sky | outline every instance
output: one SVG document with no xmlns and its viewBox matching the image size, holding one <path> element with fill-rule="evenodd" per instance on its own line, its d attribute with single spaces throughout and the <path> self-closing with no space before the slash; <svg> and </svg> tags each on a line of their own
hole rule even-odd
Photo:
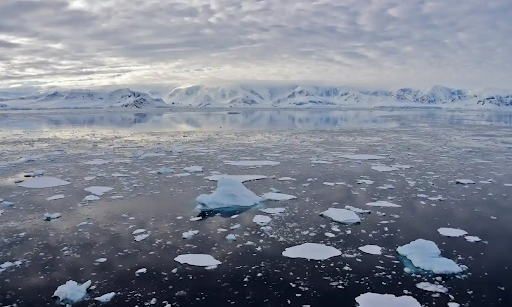
<svg viewBox="0 0 512 307">
<path fill-rule="evenodd" d="M 88 88 L 101 86 L 205 84 L 211 82 L 300 82 L 379 87 L 426 87 L 438 84 L 460 88 L 512 88 L 512 0 L 223 0 L 0 0 L 0 88 L 49 87 Z"/>
</svg>

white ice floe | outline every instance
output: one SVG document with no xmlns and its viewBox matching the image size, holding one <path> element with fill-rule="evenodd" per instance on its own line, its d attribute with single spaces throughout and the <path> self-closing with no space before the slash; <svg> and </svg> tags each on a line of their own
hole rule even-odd
<svg viewBox="0 0 512 307">
<path fill-rule="evenodd" d="M 462 272 L 464 270 L 452 260 L 441 256 L 441 252 L 438 247 L 434 242 L 422 239 L 418 239 L 408 244 L 397 248 L 397 252 L 401 255 L 409 259 L 415 267 L 438 274 L 454 274 Z"/>
<path fill-rule="evenodd" d="M 346 205 L 345 208 L 346 209 L 354 212 L 363 214 L 367 214 L 371 213 L 371 210 L 366 210 L 355 207 L 348 205 Z"/>
<path fill-rule="evenodd" d="M 392 165 L 392 167 L 400 169 L 409 169 L 413 167 L 414 166 L 409 165 L 395 164 L 396 165 Z"/>
<path fill-rule="evenodd" d="M 352 211 L 344 209 L 330 208 L 329 209 L 319 214 L 321 215 L 328 218 L 332 219 L 334 221 L 345 224 L 353 224 L 361 222 L 361 220 L 357 214 Z"/>
<path fill-rule="evenodd" d="M 280 193 L 270 192 L 263 194 L 262 197 L 263 198 L 267 200 L 278 201 L 283 201 L 295 199 L 298 197 L 292 195 Z"/>
<path fill-rule="evenodd" d="M 460 237 L 465 235 L 468 234 L 466 231 L 460 229 L 448 228 L 439 228 L 438 231 L 440 235 L 448 237 Z"/>
<path fill-rule="evenodd" d="M 225 164 L 236 166 L 275 166 L 280 164 L 280 162 L 267 160 L 260 161 L 248 160 L 244 160 L 240 161 L 224 161 Z"/>
<path fill-rule="evenodd" d="M 113 190 L 115 188 L 110 187 L 96 186 L 93 186 L 89 187 L 84 189 L 84 190 L 98 196 L 101 196 L 108 192 Z"/>
<path fill-rule="evenodd" d="M 395 296 L 391 294 L 379 294 L 369 292 L 358 296 L 355 300 L 359 307 L 422 307 L 418 301 L 414 298 L 410 296 Z"/>
<path fill-rule="evenodd" d="M 65 195 L 61 194 L 57 194 L 59 195 L 56 195 L 46 198 L 47 201 L 50 201 L 57 200 L 65 198 Z"/>
<path fill-rule="evenodd" d="M 87 196 L 82 200 L 87 202 L 92 201 L 99 201 L 100 199 L 101 198 L 95 195 L 89 195 Z"/>
<path fill-rule="evenodd" d="M 272 219 L 270 217 L 262 215 L 255 215 L 252 221 L 260 226 L 264 226 L 268 224 Z"/>
<path fill-rule="evenodd" d="M 376 188 L 379 189 L 384 190 L 391 189 L 395 189 L 395 187 L 393 185 L 389 184 L 385 184 Z"/>
<path fill-rule="evenodd" d="M 231 175 L 223 174 L 221 175 L 214 175 L 206 177 L 204 177 L 208 180 L 213 181 L 218 181 L 221 179 L 228 179 L 240 182 L 242 183 L 248 181 L 252 181 L 256 180 L 267 179 L 268 177 L 269 176 L 257 175 Z"/>
<path fill-rule="evenodd" d="M 349 155 L 343 155 L 342 157 L 347 159 L 354 160 L 379 160 L 386 159 L 386 157 L 377 155 L 363 154 L 353 154 Z"/>
<path fill-rule="evenodd" d="M 135 235 L 136 235 L 146 232 L 146 229 L 137 229 L 133 231 L 132 234 Z"/>
<path fill-rule="evenodd" d="M 173 173 L 174 171 L 175 170 L 166 167 L 163 167 L 159 169 L 155 172 L 158 174 L 160 174 Z"/>
<path fill-rule="evenodd" d="M 258 196 L 244 186 L 241 182 L 230 179 L 220 179 L 217 184 L 217 189 L 211 194 L 203 194 L 196 198 L 197 202 L 209 209 L 225 208 L 232 207 L 251 207 L 265 200 Z"/>
<path fill-rule="evenodd" d="M 61 303 L 66 304 L 72 304 L 81 301 L 85 297 L 87 293 L 87 289 L 90 287 L 92 282 L 90 280 L 82 284 L 79 284 L 73 280 L 69 280 L 63 285 L 59 286 L 55 292 L 54 291 L 53 297 L 57 297 Z"/>
<path fill-rule="evenodd" d="M 190 173 L 203 172 L 203 167 L 201 166 L 192 166 L 188 167 L 185 167 L 183 170 L 186 172 Z"/>
<path fill-rule="evenodd" d="M 512 187 L 512 184 L 506 183 L 503 185 L 507 187 Z"/>
<path fill-rule="evenodd" d="M 84 177 L 85 182 L 86 181 L 90 181 L 96 179 L 94 178 L 98 178 L 95 176 L 86 176 L 88 177 Z"/>
<path fill-rule="evenodd" d="M 112 173 L 111 176 L 114 177 L 129 177 L 129 175 L 116 172 L 117 173 Z"/>
<path fill-rule="evenodd" d="M 71 183 L 70 182 L 63 180 L 59 179 L 59 178 L 43 176 L 44 177 L 37 177 L 18 183 L 18 186 L 26 188 L 48 188 L 67 185 Z"/>
<path fill-rule="evenodd" d="M 14 202 L 6 201 L 0 201 L 0 204 L 5 207 L 9 207 L 14 205 L 15 204 Z"/>
<path fill-rule="evenodd" d="M 382 253 L 382 247 L 375 245 L 367 245 L 363 246 L 358 248 L 362 252 L 374 255 L 381 255 Z"/>
<path fill-rule="evenodd" d="M 107 164 L 112 162 L 110 160 L 98 159 L 94 159 L 94 160 L 83 162 L 83 164 L 88 165 L 102 165 Z"/>
<path fill-rule="evenodd" d="M 134 240 L 137 242 L 139 242 L 149 237 L 150 234 L 148 233 L 143 233 L 145 234 L 141 234 L 134 237 Z"/>
<path fill-rule="evenodd" d="M 374 181 L 369 180 L 359 179 L 358 181 L 357 179 L 357 184 L 366 184 L 370 185 L 374 183 Z"/>
<path fill-rule="evenodd" d="M 204 254 L 183 254 L 185 255 L 180 255 L 175 258 L 174 259 L 174 260 L 183 264 L 186 264 L 196 266 L 207 267 L 219 265 L 222 263 L 210 255 Z"/>
<path fill-rule="evenodd" d="M 479 242 L 482 240 L 477 236 L 465 236 L 465 239 L 469 242 Z"/>
<path fill-rule="evenodd" d="M 377 201 L 375 202 L 370 202 L 366 204 L 367 206 L 378 207 L 401 207 L 401 205 L 399 205 L 386 201 Z"/>
<path fill-rule="evenodd" d="M 475 182 L 471 180 L 467 179 L 456 179 L 456 183 L 459 184 L 466 185 L 471 184 L 475 184 Z"/>
<path fill-rule="evenodd" d="M 423 290 L 431 292 L 447 293 L 448 291 L 449 290 L 445 287 L 441 285 L 434 284 L 427 282 L 423 282 L 416 284 L 416 287 Z"/>
<path fill-rule="evenodd" d="M 136 277 L 137 276 L 141 274 L 147 273 L 147 268 L 142 268 L 138 270 L 135 272 Z"/>
<path fill-rule="evenodd" d="M 95 262 L 98 263 L 103 263 L 107 261 L 107 258 L 98 258 L 100 259 L 96 259 Z"/>
<path fill-rule="evenodd" d="M 112 292 L 103 295 L 99 297 L 96 297 L 93 299 L 102 303 L 107 303 L 111 301 L 116 294 L 116 292 Z"/>
<path fill-rule="evenodd" d="M 199 231 L 197 230 L 192 230 L 182 233 L 182 238 L 185 239 L 189 239 L 193 237 L 195 235 L 199 233 Z"/>
<path fill-rule="evenodd" d="M 399 169 L 394 167 L 383 165 L 375 165 L 371 166 L 371 169 L 376 171 L 383 172 L 389 172 L 398 170 Z"/>
<path fill-rule="evenodd" d="M 60 213 L 55 213 L 51 214 L 49 213 L 45 213 L 44 216 L 46 220 L 51 220 L 56 219 L 61 217 L 63 215 Z"/>
<path fill-rule="evenodd" d="M 450 302 L 446 304 L 448 305 L 446 306 L 451 307 L 460 307 L 460 304 L 454 302 Z"/>
<path fill-rule="evenodd" d="M 277 179 L 279 180 L 277 181 L 295 181 L 297 180 L 291 177 L 282 177 Z"/>
<path fill-rule="evenodd" d="M 230 241 L 235 241 L 236 239 L 236 235 L 234 234 L 228 234 L 226 237 L 227 240 Z"/>
<path fill-rule="evenodd" d="M 269 214 L 279 214 L 285 211 L 285 208 L 265 208 L 263 209 L 259 209 L 259 211 Z"/>
<path fill-rule="evenodd" d="M 333 247 L 322 244 L 312 243 L 305 243 L 303 244 L 287 248 L 282 252 L 283 256 L 291 258 L 300 258 L 314 260 L 325 260 L 329 258 L 341 255 L 341 251 Z"/>
<path fill-rule="evenodd" d="M 330 186 L 334 186 L 337 185 L 333 182 L 323 182 L 323 185 Z"/>
</svg>

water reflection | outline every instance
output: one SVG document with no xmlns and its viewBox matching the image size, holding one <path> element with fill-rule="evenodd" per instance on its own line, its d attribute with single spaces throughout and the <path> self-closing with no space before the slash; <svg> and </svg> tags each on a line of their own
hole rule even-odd
<svg viewBox="0 0 512 307">
<path fill-rule="evenodd" d="M 79 129 L 129 129 L 159 131 L 201 131 L 224 130 L 298 129 L 310 130 L 315 129 L 366 128 L 387 128 L 437 123 L 456 125 L 481 125 L 512 126 L 512 113 L 480 112 L 451 112 L 440 110 L 347 110 L 342 111 L 332 110 L 244 110 L 233 114 L 223 111 L 213 112 L 209 111 L 201 112 L 168 111 L 141 113 L 121 112 L 117 113 L 105 112 L 97 113 L 76 111 L 72 113 L 54 112 L 31 113 L 33 112 L 0 113 L 0 129 L 4 130 Z"/>
</svg>

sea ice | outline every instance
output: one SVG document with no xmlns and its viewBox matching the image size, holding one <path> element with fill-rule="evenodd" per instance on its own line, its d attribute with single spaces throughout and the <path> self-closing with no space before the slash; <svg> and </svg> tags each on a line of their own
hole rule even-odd
<svg viewBox="0 0 512 307">
<path fill-rule="evenodd" d="M 134 237 L 134 240 L 137 242 L 139 242 L 149 237 L 150 234 L 146 233 L 145 234 L 141 234 Z"/>
<path fill-rule="evenodd" d="M 185 239 L 189 239 L 193 237 L 195 235 L 199 233 L 199 231 L 197 230 L 191 230 L 186 232 L 185 231 L 182 235 L 182 238 Z"/>
<path fill-rule="evenodd" d="M 370 168 L 373 170 L 381 172 L 389 172 L 398 170 L 398 168 L 390 167 L 392 166 L 380 165 L 374 165 Z"/>
<path fill-rule="evenodd" d="M 135 276 L 136 274 L 137 276 L 144 273 L 147 273 L 147 268 L 142 268 L 138 270 L 135 272 Z"/>
<path fill-rule="evenodd" d="M 272 219 L 270 217 L 262 215 L 255 215 L 252 221 L 260 226 L 264 226 L 268 224 Z"/>
<path fill-rule="evenodd" d="M 59 178 L 43 176 L 44 177 L 35 177 L 35 178 L 18 183 L 18 186 L 26 188 L 48 188 L 66 185 L 70 184 L 70 182 L 59 179 Z"/>
<path fill-rule="evenodd" d="M 329 258 L 341 255 L 341 251 L 333 247 L 322 244 L 312 243 L 305 243 L 303 244 L 287 248 L 282 252 L 283 256 L 291 258 L 300 258 L 316 260 L 325 260 Z"/>
<path fill-rule="evenodd" d="M 159 169 L 155 172 L 158 174 L 163 174 L 170 173 L 174 172 L 173 169 L 167 168 L 168 167 L 163 167 Z"/>
<path fill-rule="evenodd" d="M 379 160 L 386 159 L 386 157 L 382 156 L 366 154 L 353 154 L 349 155 L 343 155 L 342 157 L 347 159 L 354 160 Z"/>
<path fill-rule="evenodd" d="M 82 200 L 85 201 L 99 201 L 100 199 L 101 198 L 95 195 L 89 195 L 87 196 Z"/>
<path fill-rule="evenodd" d="M 374 181 L 369 180 L 365 180 L 361 179 L 359 180 L 357 180 L 357 184 L 366 184 L 370 185 L 374 183 Z"/>
<path fill-rule="evenodd" d="M 146 230 L 144 229 L 137 229 L 133 231 L 132 234 L 135 235 L 136 235 L 146 232 Z"/>
<path fill-rule="evenodd" d="M 282 177 L 277 179 L 279 180 L 277 181 L 295 181 L 297 180 L 291 177 Z"/>
<path fill-rule="evenodd" d="M 113 188 L 111 187 L 96 186 L 93 186 L 89 187 L 84 189 L 84 190 L 93 194 L 98 195 L 96 196 L 101 196 L 108 192 L 113 190 Z"/>
<path fill-rule="evenodd" d="M 61 194 L 57 194 L 59 195 L 55 195 L 51 197 L 46 198 L 47 201 L 50 201 L 57 200 L 65 198 L 65 195 Z"/>
<path fill-rule="evenodd" d="M 376 255 L 381 255 L 382 253 L 382 247 L 375 245 L 368 245 L 357 248 L 359 249 L 359 250 L 365 253 Z"/>
<path fill-rule="evenodd" d="M 440 235 L 448 237 L 458 237 L 466 235 L 468 233 L 465 231 L 460 229 L 448 228 L 439 228 L 438 231 Z"/>
<path fill-rule="evenodd" d="M 97 177 L 95 176 L 86 176 L 88 177 L 84 177 L 85 182 L 86 181 L 90 181 L 95 179 Z"/>
<path fill-rule="evenodd" d="M 61 217 L 63 215 L 60 213 L 55 213 L 51 214 L 49 213 L 45 213 L 44 215 L 46 220 L 51 220 L 56 219 Z"/>
<path fill-rule="evenodd" d="M 465 239 L 469 242 L 479 242 L 482 240 L 477 236 L 465 236 Z"/>
<path fill-rule="evenodd" d="M 227 240 L 230 241 L 234 241 L 236 240 L 236 236 L 233 234 L 228 234 L 226 237 Z"/>
<path fill-rule="evenodd" d="M 100 263 L 106 262 L 107 260 L 107 258 L 98 258 L 100 259 L 96 259 L 95 262 Z"/>
<path fill-rule="evenodd" d="M 418 301 L 414 298 L 410 296 L 395 296 L 391 294 L 379 294 L 369 292 L 358 296 L 355 300 L 359 307 L 422 307 Z"/>
<path fill-rule="evenodd" d="M 267 160 L 261 161 L 248 160 L 245 160 L 241 161 L 224 161 L 225 164 L 236 166 L 275 166 L 280 164 L 280 162 Z"/>
<path fill-rule="evenodd" d="M 436 274 L 454 274 L 462 272 L 464 270 L 452 260 L 441 256 L 441 252 L 438 247 L 434 242 L 422 239 L 418 239 L 408 244 L 397 248 L 397 252 L 401 255 L 409 259 L 415 267 L 417 267 L 426 271 L 430 271 Z"/>
<path fill-rule="evenodd" d="M 258 196 L 244 186 L 241 182 L 230 179 L 220 179 L 217 184 L 217 189 L 211 194 L 203 194 L 196 198 L 196 201 L 209 209 L 213 209 L 233 207 L 251 207 L 265 200 Z"/>
<path fill-rule="evenodd" d="M 394 204 L 390 202 L 386 201 L 378 201 L 374 202 L 370 202 L 366 204 L 367 206 L 378 207 L 401 207 L 401 205 Z"/>
<path fill-rule="evenodd" d="M 285 208 L 266 208 L 264 209 L 258 209 L 262 212 L 269 214 L 279 214 L 285 211 Z"/>
<path fill-rule="evenodd" d="M 364 214 L 368 214 L 372 212 L 370 210 L 366 210 L 355 207 L 348 205 L 346 205 L 345 208 L 346 209 L 354 212 Z"/>
<path fill-rule="evenodd" d="M 416 283 L 416 287 L 423 290 L 431 292 L 435 292 L 446 293 L 448 292 L 448 289 L 445 287 L 441 285 L 438 285 L 427 282 L 422 282 L 417 284 Z"/>
<path fill-rule="evenodd" d="M 110 163 L 112 161 L 101 159 L 95 159 L 90 161 L 84 162 L 83 163 L 83 164 L 88 165 L 102 165 Z"/>
<path fill-rule="evenodd" d="M 111 301 L 112 299 L 116 294 L 116 292 L 112 292 L 103 295 L 99 297 L 96 297 L 93 299 L 102 303 L 107 303 Z"/>
<path fill-rule="evenodd" d="M 330 208 L 329 209 L 319 214 L 321 215 L 328 218 L 332 219 L 332 220 L 340 223 L 349 224 L 353 224 L 361 222 L 361 220 L 357 214 L 352 211 L 344 209 Z"/>
<path fill-rule="evenodd" d="M 259 175 L 230 175 L 224 174 L 222 175 L 214 175 L 206 177 L 204 177 L 208 180 L 213 181 L 218 181 L 221 179 L 228 179 L 240 182 L 242 183 L 247 181 L 251 181 L 265 179 L 269 178 L 267 176 Z"/>
<path fill-rule="evenodd" d="M 192 173 L 199 172 L 203 172 L 203 167 L 201 166 L 191 166 L 189 167 L 185 167 L 183 170 L 186 172 Z"/>
<path fill-rule="evenodd" d="M 73 280 L 69 280 L 63 285 L 59 286 L 55 292 L 54 291 L 53 297 L 58 297 L 59 301 L 64 304 L 72 304 L 81 301 L 85 297 L 87 293 L 87 289 L 90 287 L 92 282 L 90 280 L 82 284 L 79 284 Z"/>
<path fill-rule="evenodd" d="M 221 262 L 217 260 L 213 257 L 211 255 L 203 254 L 183 254 L 185 255 L 180 255 L 175 258 L 174 259 L 174 260 L 183 264 L 189 264 L 189 265 L 206 267 L 215 266 L 221 264 Z"/>
<path fill-rule="evenodd" d="M 471 184 L 475 184 L 475 182 L 471 180 L 467 179 L 456 179 L 456 183 L 459 184 L 466 185 Z"/>
<path fill-rule="evenodd" d="M 279 193 L 271 192 L 270 192 L 263 194 L 262 197 L 267 200 L 279 201 L 283 201 L 295 199 L 298 197 L 292 195 Z"/>
</svg>

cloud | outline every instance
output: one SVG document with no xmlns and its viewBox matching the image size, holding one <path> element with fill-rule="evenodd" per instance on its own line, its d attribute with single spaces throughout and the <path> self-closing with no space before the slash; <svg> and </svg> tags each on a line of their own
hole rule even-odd
<svg viewBox="0 0 512 307">
<path fill-rule="evenodd" d="M 1 0 L 0 8 L 0 87 L 33 83 L 72 87 L 118 84 L 140 84 L 197 83 L 211 79 L 244 80 L 303 80 L 374 86 L 425 86 L 440 84 L 466 88 L 490 86 L 497 87 L 510 87 L 512 83 L 512 39 L 512 2 L 505 0 L 482 1 L 478 0 L 453 1 L 435 0 L 278 0 L 132 0 Z"/>
</svg>

